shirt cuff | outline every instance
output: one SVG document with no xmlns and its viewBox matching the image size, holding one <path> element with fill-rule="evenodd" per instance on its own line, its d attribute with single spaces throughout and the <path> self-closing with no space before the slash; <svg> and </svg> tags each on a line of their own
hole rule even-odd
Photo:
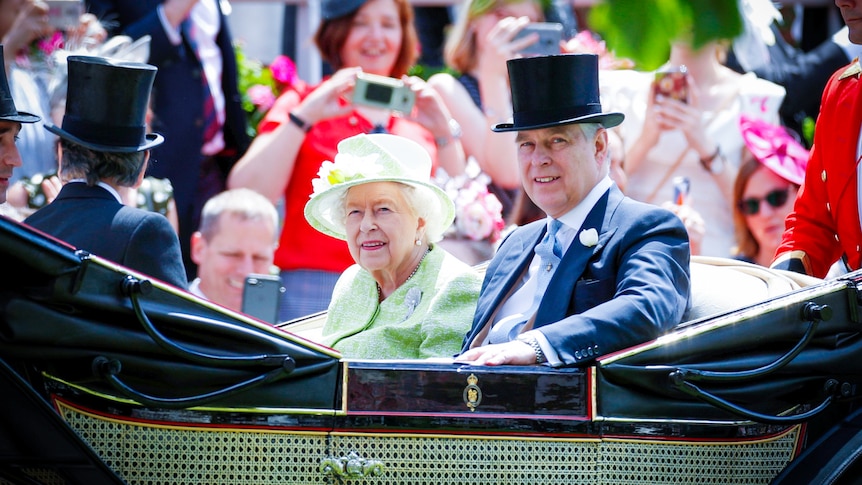
<svg viewBox="0 0 862 485">
<path fill-rule="evenodd" d="M 157 12 L 158 16 L 166 35 L 168 39 L 172 45 L 179 45 L 182 41 L 180 30 L 177 26 L 177 28 L 173 27 L 167 19 L 165 14 L 163 5 L 159 5 L 157 8 Z"/>
</svg>

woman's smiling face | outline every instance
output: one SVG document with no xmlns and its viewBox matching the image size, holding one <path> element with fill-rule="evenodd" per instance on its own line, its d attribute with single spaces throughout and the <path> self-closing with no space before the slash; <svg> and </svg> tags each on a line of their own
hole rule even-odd
<svg viewBox="0 0 862 485">
<path fill-rule="evenodd" d="M 415 242 L 425 222 L 416 215 L 404 192 L 406 188 L 395 182 L 375 182 L 358 185 L 348 189 L 345 200 L 346 228 L 348 246 L 353 259 L 361 266 L 374 275 L 379 272 L 398 274 L 406 269 L 408 273 L 413 269 L 411 257 L 415 248 Z"/>
<path fill-rule="evenodd" d="M 392 0 L 368 0 L 357 12 L 353 19 L 349 34 L 341 50 L 341 58 L 345 67 L 361 67 L 363 71 L 384 76 L 390 76 L 401 49 L 403 33 L 396 3 Z"/>
</svg>

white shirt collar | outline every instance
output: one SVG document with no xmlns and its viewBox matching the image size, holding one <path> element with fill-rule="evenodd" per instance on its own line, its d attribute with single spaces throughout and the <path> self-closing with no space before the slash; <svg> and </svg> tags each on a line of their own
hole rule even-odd
<svg viewBox="0 0 862 485">
<path fill-rule="evenodd" d="M 584 223 L 587 216 L 592 209 L 605 193 L 609 190 L 613 183 L 609 176 L 606 176 L 598 182 L 578 205 L 568 212 L 562 215 L 559 219 L 568 230 L 565 232 L 575 231 L 579 230 Z M 567 237 L 567 242 L 571 242 L 572 234 L 571 237 Z M 595 229 L 600 230 L 600 228 Z"/>
</svg>

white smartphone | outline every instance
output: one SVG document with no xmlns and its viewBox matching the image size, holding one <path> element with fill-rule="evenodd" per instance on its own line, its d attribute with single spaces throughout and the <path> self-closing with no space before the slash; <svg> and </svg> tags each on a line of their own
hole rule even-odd
<svg viewBox="0 0 862 485">
<path fill-rule="evenodd" d="M 84 5 L 82 0 L 44 0 L 48 7 L 48 17 L 51 24 L 55 29 L 62 30 L 67 30 L 75 28 L 79 25 L 81 16 L 84 12 Z"/>
</svg>

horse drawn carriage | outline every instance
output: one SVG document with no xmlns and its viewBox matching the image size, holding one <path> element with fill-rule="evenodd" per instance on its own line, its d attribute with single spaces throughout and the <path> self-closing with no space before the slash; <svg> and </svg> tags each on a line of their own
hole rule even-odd
<svg viewBox="0 0 862 485">
<path fill-rule="evenodd" d="M 540 483 L 624 484 L 629 483 L 847 483 L 856 477 L 855 459 L 862 448 L 859 420 L 853 412 L 862 380 L 859 273 L 828 281 L 811 281 L 757 267 L 700 260 L 692 263 L 694 305 L 687 321 L 659 339 L 596 359 L 590 367 L 554 369 L 544 366 L 483 367 L 440 361 L 350 360 L 308 338 L 321 325 L 321 314 L 275 327 L 223 308 L 2 219 L 0 239 L 5 268 L 0 285 L 0 484 L 206 484 L 349 483 L 353 484 Z"/>
</svg>

